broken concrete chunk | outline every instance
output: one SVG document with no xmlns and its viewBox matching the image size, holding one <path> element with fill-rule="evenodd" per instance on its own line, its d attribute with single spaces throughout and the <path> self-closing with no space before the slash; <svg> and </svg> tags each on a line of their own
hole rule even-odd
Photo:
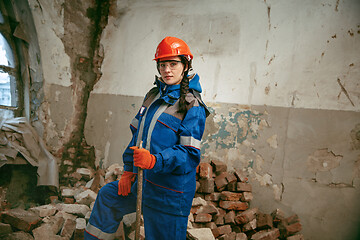
<svg viewBox="0 0 360 240">
<path fill-rule="evenodd" d="M 93 191 L 89 189 L 88 189 L 74 196 L 77 203 L 82 204 L 89 206 L 90 204 L 96 200 L 97 194 Z"/>
<path fill-rule="evenodd" d="M 198 208 L 192 213 L 197 214 L 203 213 L 212 214 L 217 214 L 219 212 L 217 208 L 214 206 L 210 204 L 209 205 L 203 206 L 199 206 L 199 208 Z"/>
<path fill-rule="evenodd" d="M 76 221 L 71 219 L 66 219 L 61 230 L 60 235 L 61 236 L 66 238 L 69 239 L 71 238 L 75 230 L 76 226 Z"/>
<path fill-rule="evenodd" d="M 215 240 L 215 239 L 210 228 L 199 228 L 195 229 L 196 228 L 192 229 L 188 229 L 187 232 L 187 239 L 194 240 Z"/>
<path fill-rule="evenodd" d="M 84 233 L 86 226 L 86 220 L 83 218 L 77 218 L 76 221 L 76 225 L 74 235 L 74 240 L 83 240 L 84 238 Z"/>
<path fill-rule="evenodd" d="M 77 173 L 81 174 L 82 178 L 86 181 L 88 181 L 93 177 L 93 173 L 90 169 L 86 168 L 79 168 L 76 170 L 76 174 Z"/>
<path fill-rule="evenodd" d="M 39 227 L 35 229 L 32 231 L 35 239 L 38 240 L 61 239 L 60 236 L 57 236 L 58 231 L 59 232 L 63 225 L 64 221 L 64 219 L 60 217 L 56 217 L 52 216 L 53 217 L 48 218 L 45 223 L 44 223 Z"/>
<path fill-rule="evenodd" d="M 57 209 L 54 205 L 48 204 L 50 205 L 44 205 L 36 207 L 30 208 L 29 211 L 32 211 L 37 214 L 41 218 L 54 215 L 56 213 Z"/>
<path fill-rule="evenodd" d="M 69 188 L 65 188 L 63 189 L 62 189 L 61 193 L 62 197 L 73 197 L 75 193 L 75 191 L 73 189 Z"/>
<path fill-rule="evenodd" d="M 7 223 L 14 227 L 18 229 L 26 232 L 30 232 L 31 230 L 37 226 L 37 225 L 41 220 L 41 219 L 38 215 L 33 212 L 29 211 L 26 211 L 22 209 L 11 209 L 2 213 L 2 222 Z"/>
<path fill-rule="evenodd" d="M 197 198 L 193 198 L 192 205 L 192 207 L 199 206 L 203 206 L 207 205 L 206 199 L 205 201 L 204 199 L 200 197 L 195 197 Z"/>
<path fill-rule="evenodd" d="M 86 216 L 87 212 L 91 210 L 90 209 L 87 205 L 81 204 L 56 204 L 56 206 L 59 211 L 63 211 L 68 213 L 78 215 L 76 216 L 82 217 Z"/>
<path fill-rule="evenodd" d="M 64 218 L 65 222 L 68 218 L 69 219 L 76 221 L 74 220 L 78 217 L 74 215 L 63 211 L 58 211 L 55 215 L 56 217 L 60 217 Z"/>
</svg>

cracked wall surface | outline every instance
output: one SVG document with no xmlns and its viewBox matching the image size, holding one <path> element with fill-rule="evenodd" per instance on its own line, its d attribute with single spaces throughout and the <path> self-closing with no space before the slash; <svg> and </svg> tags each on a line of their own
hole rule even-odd
<svg viewBox="0 0 360 240">
<path fill-rule="evenodd" d="M 331 1 L 230 1 L 225 3 L 213 0 L 207 1 L 142 1 L 118 0 L 108 1 L 109 5 L 98 5 L 101 1 L 57 1 L 29 0 L 38 34 L 44 75 L 44 100 L 39 114 L 44 126 L 44 138 L 53 152 L 63 156 L 64 162 L 75 161 L 89 157 L 96 165 L 104 168 L 114 163 L 121 163 L 122 152 L 130 140 L 129 123 L 138 110 L 144 95 L 152 86 L 156 69 L 152 60 L 156 46 L 163 37 L 170 35 L 181 37 L 188 43 L 195 57 L 193 64 L 195 71 L 199 73 L 203 89 L 203 97 L 212 114 L 207 120 L 202 146 L 203 161 L 217 159 L 226 162 L 230 168 L 242 168 L 249 174 L 255 196 L 252 204 L 267 213 L 277 207 L 288 213 L 297 213 L 300 217 L 306 239 L 352 239 L 360 220 L 360 209 L 357 203 L 360 195 L 360 114 L 359 51 L 360 35 L 359 2 L 355 0 Z M 105 13 L 96 13 L 95 9 L 103 9 Z M 102 27 L 95 28 L 95 21 Z M 336 227 L 340 221 L 343 227 Z"/>
</svg>

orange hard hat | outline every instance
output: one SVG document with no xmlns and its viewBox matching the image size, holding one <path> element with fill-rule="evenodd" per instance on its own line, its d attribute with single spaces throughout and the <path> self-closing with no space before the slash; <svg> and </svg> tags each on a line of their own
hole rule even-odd
<svg viewBox="0 0 360 240">
<path fill-rule="evenodd" d="M 194 58 L 187 44 L 182 40 L 178 38 L 174 37 L 170 37 L 168 36 L 163 39 L 159 44 L 156 50 L 155 57 L 153 60 L 157 60 L 161 58 L 175 56 L 184 55 L 189 61 Z"/>
</svg>

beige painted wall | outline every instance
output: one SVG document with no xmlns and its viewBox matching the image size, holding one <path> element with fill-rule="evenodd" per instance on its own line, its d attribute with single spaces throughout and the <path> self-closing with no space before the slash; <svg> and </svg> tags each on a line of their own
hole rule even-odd
<svg viewBox="0 0 360 240">
<path fill-rule="evenodd" d="M 151 88 L 156 70 L 152 60 L 156 46 L 163 37 L 170 35 L 181 37 L 188 42 L 194 55 L 194 69 L 200 74 L 204 91 L 203 95 L 213 114 L 208 118 L 202 146 L 204 161 L 214 158 L 227 162 L 229 167 L 243 168 L 249 173 L 255 196 L 252 206 L 257 206 L 267 213 L 278 207 L 290 214 L 297 213 L 300 217 L 306 239 L 352 239 L 359 224 L 360 166 L 360 140 L 356 137 L 360 130 L 360 70 L 360 33 L 360 2 L 356 0 L 288 1 L 234 1 L 196 0 L 182 1 L 133 1 L 117 0 L 111 8 L 108 24 L 103 33 L 101 43 L 104 50 L 104 59 L 101 69 L 103 75 L 90 95 L 85 130 L 86 143 L 95 147 L 97 163 L 105 167 L 116 162 L 121 163 L 122 152 L 130 140 L 129 124 L 140 105 L 144 94 Z M 52 149 L 57 149 L 67 123 L 67 117 L 73 112 L 70 66 L 61 38 L 64 30 L 63 23 L 62 1 L 29 0 L 38 34 L 44 73 L 45 109 L 43 113 L 46 139 Z"/>
</svg>

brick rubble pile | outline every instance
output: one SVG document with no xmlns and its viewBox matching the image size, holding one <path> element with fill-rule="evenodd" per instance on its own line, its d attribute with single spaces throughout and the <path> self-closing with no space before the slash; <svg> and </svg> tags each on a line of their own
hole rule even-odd
<svg viewBox="0 0 360 240">
<path fill-rule="evenodd" d="M 296 214 L 288 217 L 279 209 L 274 210 L 271 214 L 261 212 L 258 208 L 249 206 L 253 198 L 252 187 L 243 171 L 239 170 L 228 172 L 226 164 L 220 161 L 213 160 L 209 163 L 201 162 L 197 170 L 197 189 L 193 204 L 189 218 L 188 230 L 188 234 L 187 238 L 193 240 L 197 239 L 240 240 L 273 240 L 277 239 L 296 240 L 300 240 L 304 239 L 302 234 L 299 234 L 301 227 L 300 220 Z M 207 234 L 208 238 L 202 238 Z M 213 233 L 211 237 L 209 233 Z"/>
<path fill-rule="evenodd" d="M 210 240 L 214 239 L 223 240 L 270 240 L 275 239 L 302 240 L 303 236 L 299 232 L 301 228 L 300 219 L 295 215 L 286 218 L 283 212 L 277 208 L 271 214 L 263 213 L 257 208 L 249 206 L 253 197 L 252 188 L 248 181 L 247 176 L 241 171 L 228 172 L 225 164 L 219 161 L 211 161 L 211 163 L 202 162 L 197 169 L 197 188 L 188 222 L 187 240 Z M 86 168 L 80 168 L 69 176 L 68 186 L 61 186 L 59 196 L 50 197 L 50 203 L 46 205 L 34 206 L 27 209 L 17 208 L 12 209 L 3 199 L 6 197 L 2 194 L 7 192 L 0 188 L 1 201 L 0 212 L 0 239 L 9 240 L 50 240 L 54 239 L 65 240 L 74 240 L 83 239 L 85 226 L 89 219 L 98 190 L 107 183 L 119 179 L 124 169 L 115 163 L 105 171 L 101 170 L 96 171 Z M 135 231 L 135 213 L 125 216 L 116 234 L 116 239 L 134 239 Z M 142 239 L 145 239 L 143 225 L 141 231 Z"/>
</svg>

